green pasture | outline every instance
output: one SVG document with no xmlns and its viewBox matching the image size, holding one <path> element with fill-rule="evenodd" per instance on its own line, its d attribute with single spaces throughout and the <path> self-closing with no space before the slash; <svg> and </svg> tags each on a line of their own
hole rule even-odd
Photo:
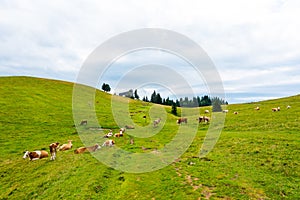
<svg viewBox="0 0 300 200">
<path fill-rule="evenodd" d="M 225 117 L 225 124 L 219 139 L 211 152 L 205 157 L 199 159 L 199 152 L 210 124 L 197 123 L 196 118 L 207 109 L 211 111 L 211 107 L 204 107 L 199 110 L 193 108 L 187 112 L 178 108 L 178 112 L 187 113 L 188 124 L 176 125 L 177 116 L 172 115 L 170 107 L 160 106 L 121 97 L 113 97 L 115 104 L 113 110 L 111 104 L 112 95 L 99 91 L 95 95 L 95 111 L 99 124 L 89 124 L 85 126 L 80 126 L 73 120 L 72 107 L 73 83 L 36 78 L 22 77 L 0 77 L 0 176 L 1 180 L 0 189 L 0 199 L 158 199 L 296 199 L 300 199 L 300 95 L 279 99 L 243 104 L 227 105 L 228 113 L 216 113 Z M 173 140 L 180 129 L 189 137 L 195 129 L 195 137 L 183 154 L 165 167 L 155 171 L 144 173 L 128 173 L 117 170 L 100 162 L 105 151 L 108 153 L 116 147 L 99 149 L 99 152 L 92 153 L 74 154 L 73 150 L 87 143 L 92 144 L 105 142 L 103 135 L 112 129 L 115 134 L 124 125 L 134 125 L 136 129 L 126 131 L 123 138 L 115 138 L 116 146 L 130 153 L 151 153 L 163 150 Z M 57 153 L 56 161 L 50 161 L 50 157 L 35 161 L 23 160 L 23 150 L 49 150 L 49 144 L 53 142 L 67 143 L 68 139 L 74 141 L 72 150 Z M 127 121 L 118 122 L 115 115 L 127 115 Z M 153 127 L 152 120 L 159 117 L 163 120 L 157 127 Z M 278 112 L 272 112 L 271 109 L 278 106 L 282 109 Z M 128 107 L 128 112 L 123 113 L 124 105 Z M 255 110 L 257 106 L 261 107 L 259 111 Z M 214 119 L 210 113 L 206 115 Z M 88 112 L 85 118 L 89 120 Z M 291 108 L 287 109 L 288 104 Z M 237 115 L 232 113 L 236 111 Z"/>
</svg>

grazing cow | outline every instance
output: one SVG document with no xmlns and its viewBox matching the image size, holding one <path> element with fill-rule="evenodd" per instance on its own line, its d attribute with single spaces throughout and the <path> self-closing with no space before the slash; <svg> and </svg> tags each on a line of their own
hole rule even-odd
<svg viewBox="0 0 300 200">
<path fill-rule="evenodd" d="M 260 107 L 257 106 L 255 109 L 256 110 L 260 110 Z"/>
<path fill-rule="evenodd" d="M 110 147 L 114 145 L 115 143 L 115 141 L 113 140 L 108 140 L 104 142 L 102 146 L 110 146 Z"/>
<path fill-rule="evenodd" d="M 288 104 L 287 109 L 290 109 L 292 107 L 289 105 Z"/>
<path fill-rule="evenodd" d="M 183 123 L 183 122 L 187 124 L 187 118 L 180 118 L 177 120 L 177 124 L 179 124 Z"/>
<path fill-rule="evenodd" d="M 76 154 L 82 153 L 87 151 L 90 152 L 94 152 L 100 149 L 101 147 L 100 148 L 99 144 L 95 144 L 94 146 L 88 147 L 80 147 L 75 150 L 74 151 L 75 155 Z"/>
<path fill-rule="evenodd" d="M 161 118 L 159 118 L 153 121 L 153 126 L 156 127 L 157 127 L 161 120 Z"/>
<path fill-rule="evenodd" d="M 72 140 L 68 140 L 68 144 L 64 144 L 58 148 L 60 149 L 58 150 L 63 151 L 68 150 L 72 148 Z"/>
<path fill-rule="evenodd" d="M 87 125 L 87 120 L 82 120 L 80 123 L 80 125 Z"/>
<path fill-rule="evenodd" d="M 121 129 L 120 132 L 115 134 L 114 133 L 114 137 L 123 137 L 123 131 Z"/>
<path fill-rule="evenodd" d="M 59 145 L 59 144 L 57 141 L 56 143 L 52 143 L 49 145 L 51 157 L 50 160 L 55 160 L 56 156 L 57 149 Z"/>
<path fill-rule="evenodd" d="M 208 113 L 209 113 L 209 110 L 206 110 L 203 112 Z"/>
<path fill-rule="evenodd" d="M 120 131 L 122 131 L 122 133 L 125 133 L 126 129 L 127 128 L 120 128 Z"/>
<path fill-rule="evenodd" d="M 200 124 L 203 120 L 204 122 L 204 116 L 201 116 L 197 119 Z"/>
<path fill-rule="evenodd" d="M 210 120 L 210 118 L 206 116 L 205 115 L 203 119 L 205 123 L 206 121 L 208 123 Z"/>
<path fill-rule="evenodd" d="M 109 133 L 108 133 L 104 136 L 102 137 L 107 138 L 114 136 L 113 135 L 112 130 L 111 129 Z"/>
<path fill-rule="evenodd" d="M 236 111 L 233 113 L 236 115 L 239 113 Z"/>
<path fill-rule="evenodd" d="M 39 151 L 35 151 L 29 152 L 31 151 L 25 151 L 24 154 L 23 159 L 26 159 L 28 157 L 31 161 L 41 159 L 47 157 L 48 157 L 48 152 L 43 150 Z"/>
<path fill-rule="evenodd" d="M 134 126 L 129 125 L 125 125 L 126 130 L 127 129 L 134 129 Z M 124 130 L 125 133 L 125 128 Z"/>
<path fill-rule="evenodd" d="M 228 111 L 230 110 L 224 110 L 221 112 L 226 113 L 230 112 Z"/>
<path fill-rule="evenodd" d="M 272 108 L 272 110 L 273 112 L 280 111 L 280 107 L 276 107 L 278 108 Z"/>
</svg>

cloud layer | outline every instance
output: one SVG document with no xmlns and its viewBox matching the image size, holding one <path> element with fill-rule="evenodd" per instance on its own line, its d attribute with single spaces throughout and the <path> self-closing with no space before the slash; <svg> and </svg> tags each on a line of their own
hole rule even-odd
<svg viewBox="0 0 300 200">
<path fill-rule="evenodd" d="M 300 53 L 300 11 L 300 2 L 295 0 L 237 1 L 232 0 L 226 1 L 198 1 L 194 0 L 186 1 L 136 1 L 130 0 L 125 2 L 120 0 L 104 1 L 84 1 L 80 0 L 68 1 L 42 1 L 2 0 L 0 4 L 0 75 L 27 75 L 75 81 L 80 68 L 90 53 L 99 45 L 113 36 L 129 30 L 149 27 L 169 29 L 185 35 L 201 45 L 214 62 L 224 82 L 224 86 L 229 102 L 245 102 L 297 94 L 300 83 L 299 57 Z M 180 71 L 184 65 L 169 58 L 166 63 Z M 195 82 L 193 86 L 200 88 L 201 83 Z M 130 55 L 126 63 L 132 62 Z"/>
</svg>

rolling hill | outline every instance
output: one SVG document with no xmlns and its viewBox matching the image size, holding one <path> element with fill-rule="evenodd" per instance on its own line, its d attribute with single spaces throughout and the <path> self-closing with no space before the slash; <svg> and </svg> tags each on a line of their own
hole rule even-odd
<svg viewBox="0 0 300 200">
<path fill-rule="evenodd" d="M 243 104 L 227 105 L 226 119 L 222 133 L 214 149 L 206 157 L 199 159 L 198 154 L 208 128 L 209 124 L 199 124 L 196 136 L 188 149 L 177 159 L 172 163 L 161 169 L 146 173 L 126 173 L 107 166 L 98 160 L 91 153 L 74 154 L 74 149 L 84 145 L 77 131 L 81 129 L 94 141 L 101 142 L 103 134 L 98 128 L 89 124 L 85 127 L 75 128 L 72 111 L 72 97 L 73 83 L 29 77 L 0 77 L 0 175 L 1 179 L 0 194 L 1 199 L 131 199 L 266 199 L 300 199 L 300 95 L 279 99 Z M 178 117 L 172 116 L 170 107 L 160 106 L 166 112 L 158 134 L 145 138 L 140 138 L 129 135 L 131 130 L 126 130 L 124 138 L 115 138 L 117 146 L 129 152 L 149 153 L 160 149 L 170 142 L 179 128 L 175 121 Z M 116 132 L 120 128 L 114 119 L 111 104 L 111 95 L 97 90 L 95 97 L 96 114 L 105 133 L 109 128 Z M 130 117 L 136 125 L 143 127 L 151 127 L 150 116 L 157 116 L 152 104 L 118 97 L 115 101 L 129 103 L 129 108 Z M 58 152 L 56 161 L 50 161 L 50 158 L 32 161 L 22 159 L 24 150 L 32 150 L 44 149 L 48 151 L 50 143 L 58 141 L 62 144 L 69 140 L 73 141 L 73 151 Z M 190 126 L 198 125 L 195 116 L 189 116 L 189 124 L 180 125 L 188 130 Z M 271 108 L 281 106 L 281 111 L 272 113 Z M 211 107 L 202 107 L 200 113 L 207 109 Z M 130 144 L 130 139 L 134 139 L 134 144 Z M 259 111 L 255 110 L 256 105 L 260 107 Z M 240 113 L 235 116 L 234 111 Z M 288 104 L 291 108 L 287 109 Z M 147 119 L 142 118 L 146 115 Z"/>
</svg>

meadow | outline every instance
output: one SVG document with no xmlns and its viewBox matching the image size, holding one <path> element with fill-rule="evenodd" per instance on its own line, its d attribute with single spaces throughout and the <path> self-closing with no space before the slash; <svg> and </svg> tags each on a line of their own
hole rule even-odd
<svg viewBox="0 0 300 200">
<path fill-rule="evenodd" d="M 0 199 L 133 199 L 283 199 L 300 199 L 300 95 L 273 100 L 241 104 L 227 105 L 228 113 L 219 113 L 226 115 L 224 127 L 219 139 L 211 152 L 205 157 L 199 159 L 199 151 L 204 140 L 209 124 L 199 124 L 196 135 L 188 149 L 177 159 L 165 167 L 155 171 L 144 173 L 134 173 L 122 172 L 104 164 L 97 159 L 97 153 L 74 154 L 73 150 L 84 145 L 81 138 L 86 134 L 92 141 L 100 144 L 103 140 L 102 136 L 110 129 L 118 133 L 119 126 L 114 119 L 111 103 L 112 95 L 100 91 L 96 91 L 95 102 L 96 115 L 104 131 L 96 130 L 94 124 L 76 128 L 78 124 L 73 120 L 72 107 L 72 97 L 73 83 L 38 78 L 22 77 L 0 77 L 0 176 L 1 180 L 0 189 Z M 171 114 L 171 107 L 159 106 L 166 111 L 158 128 L 161 132 L 150 137 L 141 138 L 130 135 L 135 130 L 126 130 L 124 137 L 115 139 L 118 147 L 129 152 L 147 153 L 161 149 L 175 136 L 181 126 L 189 131 L 189 127 L 198 125 L 195 116 L 188 116 L 188 124 L 176 125 L 177 117 Z M 159 117 L 159 113 L 155 113 L 154 105 L 140 101 L 117 97 L 115 101 L 129 103 L 129 115 L 135 126 L 149 127 L 149 133 L 154 130 L 150 117 Z M 73 149 L 69 151 L 58 152 L 56 161 L 50 161 L 50 157 L 36 161 L 22 160 L 23 152 L 44 149 L 49 151 L 49 144 L 53 142 L 67 143 L 68 139 L 73 141 Z M 272 113 L 271 108 L 281 106 L 281 111 Z M 211 107 L 202 107 L 199 114 L 203 115 L 205 109 L 211 110 Z M 134 139 L 134 144 L 130 144 L 130 139 Z M 254 110 L 258 105 L 262 109 Z M 235 116 L 234 111 L 240 113 Z M 84 133 L 79 135 L 78 130 Z M 103 148 L 98 151 L 100 155 Z M 144 115 L 148 116 L 145 121 Z M 287 109 L 288 104 L 291 108 Z"/>
</svg>

